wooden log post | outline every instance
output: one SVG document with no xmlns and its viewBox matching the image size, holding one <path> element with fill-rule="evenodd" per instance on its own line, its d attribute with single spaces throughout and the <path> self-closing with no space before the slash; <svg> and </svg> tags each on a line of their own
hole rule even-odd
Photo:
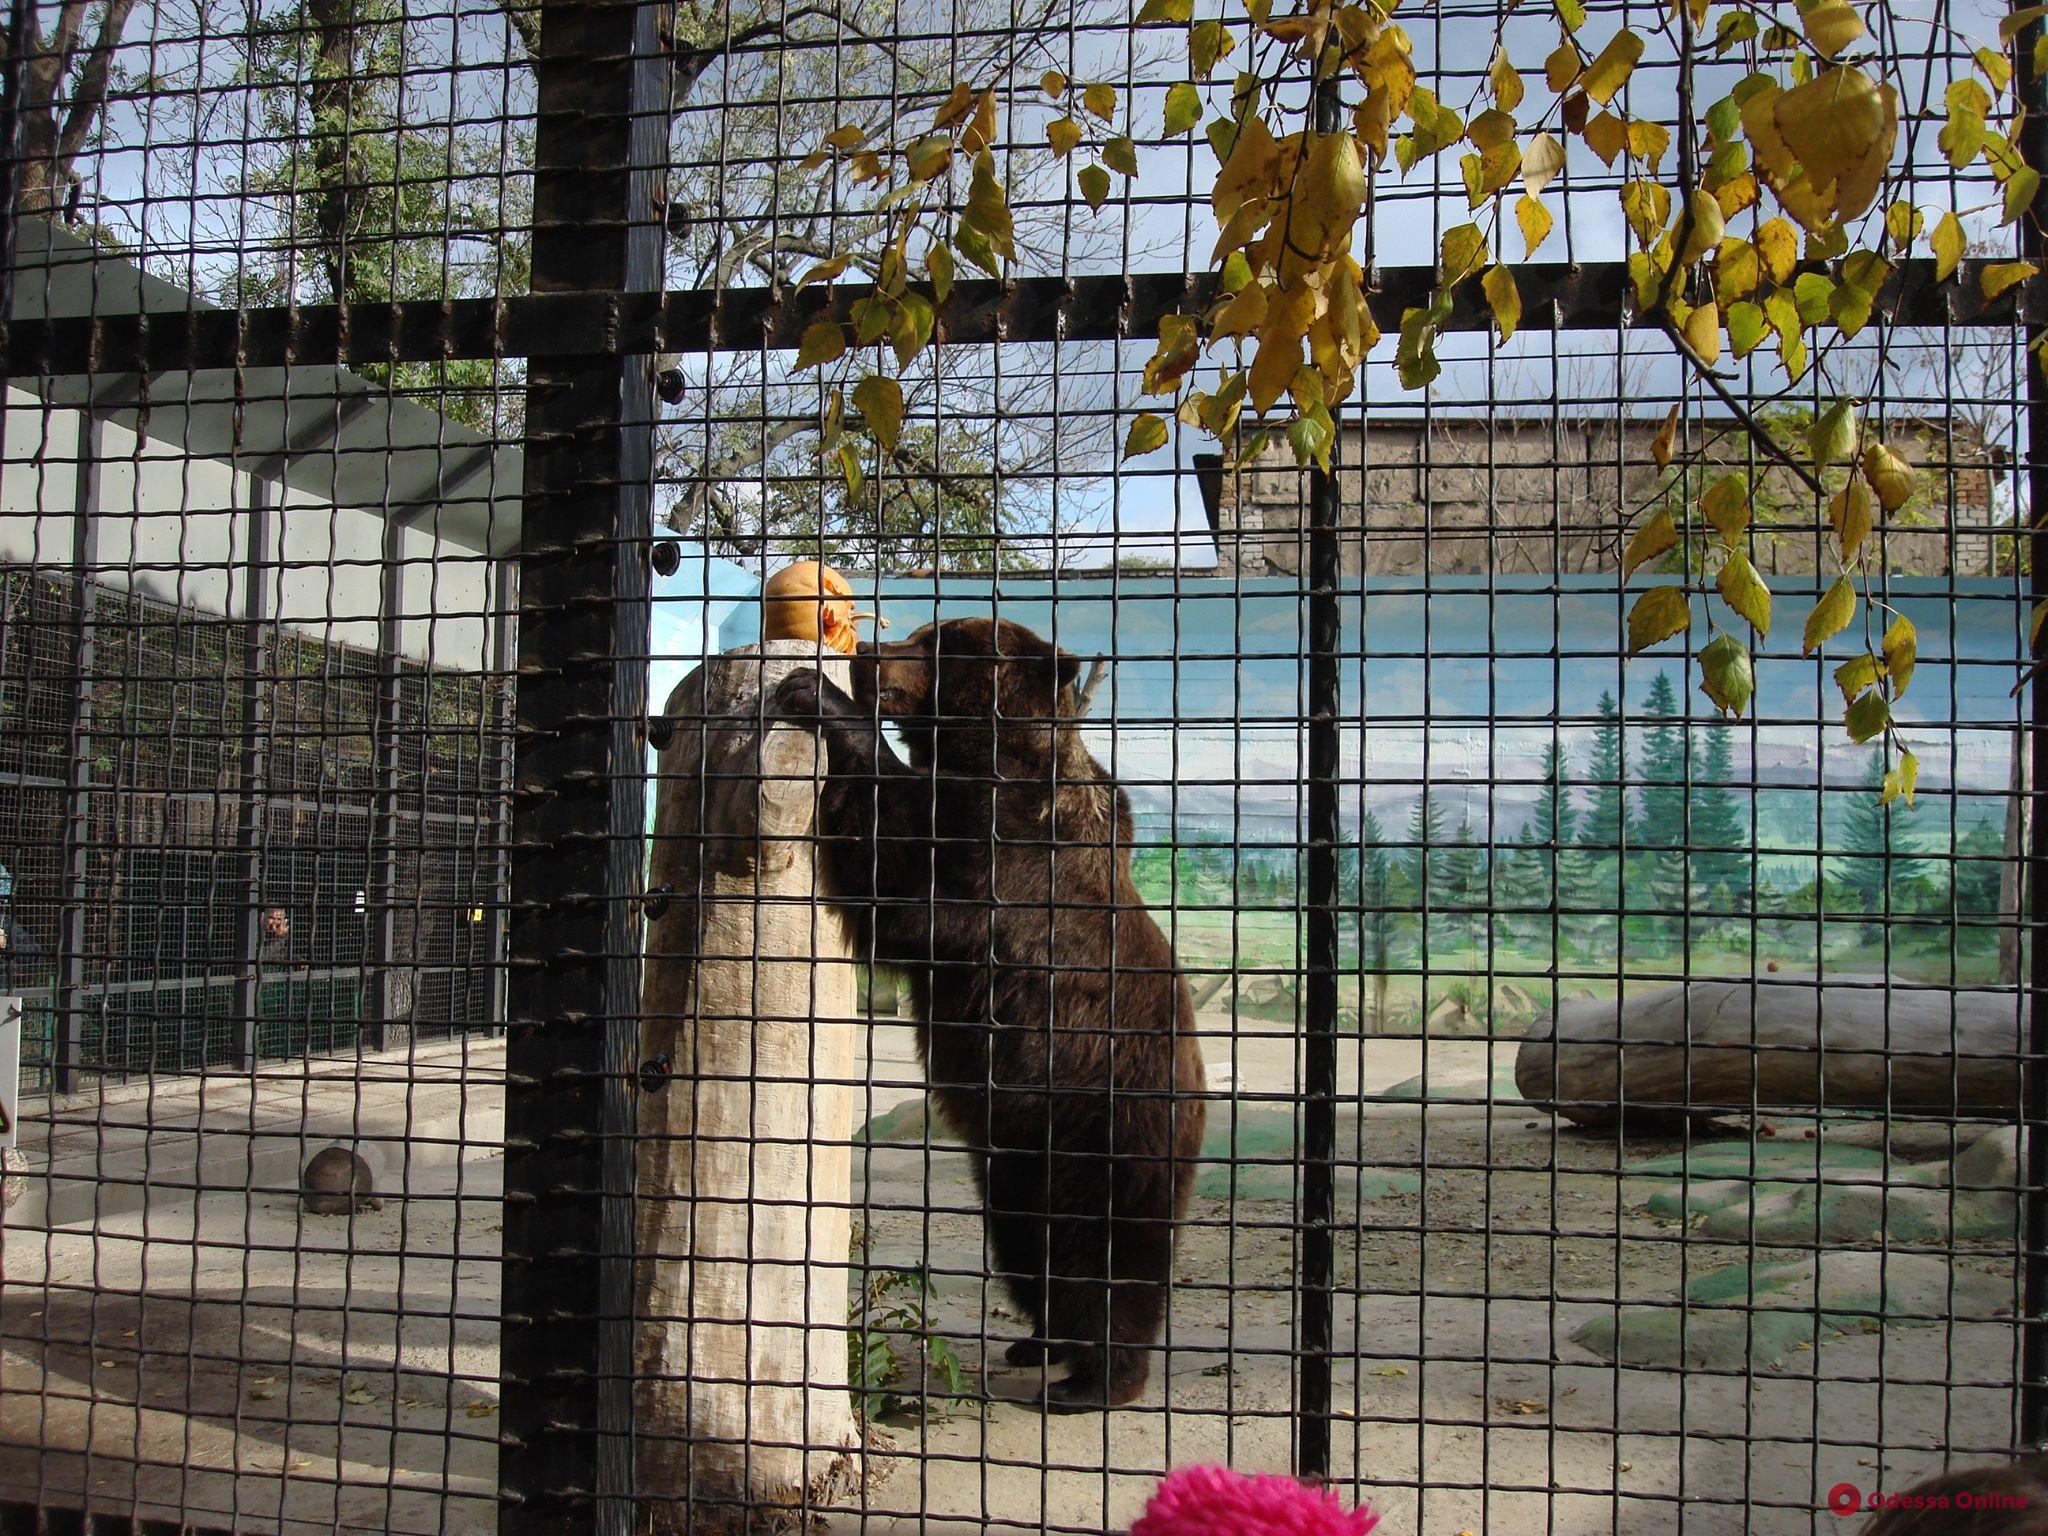
<svg viewBox="0 0 2048 1536">
<path fill-rule="evenodd" d="M 854 1108 L 856 981 L 851 926 L 821 899 L 814 834 L 822 760 L 814 731 L 763 719 L 761 699 L 794 667 L 817 665 L 846 687 L 848 662 L 810 642 L 772 640 L 709 659 L 679 683 L 667 704 L 668 743 L 661 748 L 641 1035 L 636 1282 L 638 1485 L 655 1533 L 765 1532 L 791 1528 L 816 1501 L 843 1496 L 857 1482 L 861 1439 L 847 1387 L 851 1148 Z"/>
<path fill-rule="evenodd" d="M 1629 989 L 1623 999 L 1580 999 L 1538 1018 L 1518 1051 L 1515 1080 L 1522 1097 L 1583 1126 L 1607 1126 L 1624 1118 L 1645 1123 L 1773 1110 L 1837 1108 L 2011 1120 L 2021 1103 L 2020 999 L 2011 992 L 1955 990 L 1918 986 L 1881 975 L 1785 975 L 1720 979 Z"/>
</svg>

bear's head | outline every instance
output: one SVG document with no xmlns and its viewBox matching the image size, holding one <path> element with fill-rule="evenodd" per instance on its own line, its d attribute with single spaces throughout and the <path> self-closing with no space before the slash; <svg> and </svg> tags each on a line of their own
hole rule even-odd
<svg viewBox="0 0 2048 1536">
<path fill-rule="evenodd" d="M 1056 753 L 1058 730 L 1073 721 L 1079 659 L 1016 622 L 969 617 L 928 624 L 901 641 L 861 643 L 853 664 L 854 695 L 861 704 L 898 723 L 914 763 L 927 767 L 936 756 L 954 771 L 972 771 L 977 764 L 992 766 L 996 755 L 1051 760 Z"/>
</svg>

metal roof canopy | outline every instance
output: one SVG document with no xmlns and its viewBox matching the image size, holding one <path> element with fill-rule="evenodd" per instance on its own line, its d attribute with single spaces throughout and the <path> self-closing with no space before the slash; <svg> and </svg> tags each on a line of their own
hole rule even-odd
<svg viewBox="0 0 2048 1536">
<path fill-rule="evenodd" d="M 423 529 L 466 549 L 497 556 L 518 546 L 521 524 L 522 452 L 338 367 L 305 364 L 137 373 L 45 374 L 13 372 L 8 381 L 56 407 L 90 411 L 128 430 L 290 487 L 332 506 L 355 508 Z M 19 219 L 12 319 L 26 321 L 192 314 L 220 308 L 143 270 L 133 262 L 96 249 L 43 219 Z"/>
</svg>

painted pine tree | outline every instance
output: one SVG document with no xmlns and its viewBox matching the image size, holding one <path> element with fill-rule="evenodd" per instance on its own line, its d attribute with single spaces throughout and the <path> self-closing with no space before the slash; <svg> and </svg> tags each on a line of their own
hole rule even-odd
<svg viewBox="0 0 2048 1536">
<path fill-rule="evenodd" d="M 1748 818 L 1734 784 L 1732 728 L 1718 719 L 1704 727 L 1698 768 L 1692 791 L 1690 819 L 1694 876 L 1708 911 L 1717 916 L 1747 913 L 1754 903 L 1748 849 L 1751 843 Z"/>
<path fill-rule="evenodd" d="M 1371 984 L 1372 1002 L 1368 1018 L 1361 1021 L 1362 1033 L 1384 1034 L 1387 1016 L 1388 973 L 1391 964 L 1393 911 L 1392 864 L 1383 827 L 1370 811 L 1361 819 L 1357 852 L 1357 891 L 1362 917 L 1362 964 Z"/>
<path fill-rule="evenodd" d="M 1898 803 L 1882 804 L 1880 798 L 1886 766 L 1882 756 L 1874 754 L 1868 759 L 1861 790 L 1831 795 L 1835 805 L 1834 830 L 1826 840 L 1825 891 L 1831 915 L 1852 916 L 1865 922 L 1865 939 L 1876 939 L 1879 921 L 1896 908 L 1891 893 L 1896 885 L 1915 878 L 1920 860 L 1912 856 L 1920 841 L 1909 823 L 1910 811 L 1900 816 Z"/>
<path fill-rule="evenodd" d="M 1571 895 L 1577 914 L 1569 924 L 1576 941 L 1590 959 L 1603 964 L 1618 955 L 1623 905 L 1622 850 L 1636 841 L 1636 827 L 1629 792 L 1629 762 L 1618 707 L 1612 693 L 1603 691 L 1598 706 L 1601 724 L 1595 731 L 1588 767 L 1588 800 L 1577 831 L 1581 862 Z"/>
<path fill-rule="evenodd" d="M 1643 731 L 1640 755 L 1636 768 L 1640 809 L 1634 845 L 1624 859 L 1627 876 L 1626 898 L 1631 907 L 1648 908 L 1657 915 L 1642 930 L 1652 949 L 1663 951 L 1672 948 L 1679 929 L 1673 915 L 1686 910 L 1688 893 L 1688 783 L 1691 752 L 1689 734 L 1678 715 L 1678 703 L 1669 672 L 1657 672 L 1644 703 L 1650 722 Z"/>
</svg>

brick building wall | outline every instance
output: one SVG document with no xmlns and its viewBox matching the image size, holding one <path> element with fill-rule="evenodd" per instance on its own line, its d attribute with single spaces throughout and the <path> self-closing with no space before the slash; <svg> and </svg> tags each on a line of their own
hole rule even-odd
<svg viewBox="0 0 2048 1536">
<path fill-rule="evenodd" d="M 1610 571 L 1617 568 L 1627 532 L 1667 501 L 1672 474 L 1659 469 L 1652 452 L 1662 416 L 1557 418 L 1386 417 L 1346 431 L 1339 461 L 1345 574 L 1537 574 Z M 2011 537 L 1996 530 L 1994 457 L 1962 423 L 1891 424 L 1887 436 L 1923 469 L 1919 494 L 1886 527 L 1887 560 L 1894 575 L 1996 575 L 1999 558 L 2011 565 Z M 1222 569 L 1247 575 L 1294 574 L 1299 570 L 1308 478 L 1295 467 L 1290 448 L 1278 443 L 1241 471 L 1225 474 L 1216 458 L 1197 464 Z M 1787 471 L 1751 468 L 1759 489 L 1755 559 L 1768 572 L 1812 572 L 1820 555 L 1826 513 Z M 1707 472 L 1694 488 L 1728 468 L 1751 467 L 1749 440 L 1725 423 L 1709 422 L 1695 461 Z"/>
</svg>

